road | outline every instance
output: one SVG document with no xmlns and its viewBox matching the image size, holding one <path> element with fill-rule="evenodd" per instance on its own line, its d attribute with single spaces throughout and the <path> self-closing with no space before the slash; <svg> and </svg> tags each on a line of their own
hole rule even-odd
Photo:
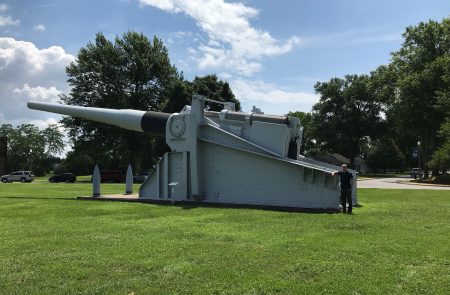
<svg viewBox="0 0 450 295">
<path fill-rule="evenodd" d="M 399 183 L 399 181 L 406 181 L 410 179 L 408 175 L 403 177 L 379 178 L 360 180 L 358 181 L 357 186 L 359 188 L 374 188 L 397 189 L 405 189 L 426 190 L 450 190 L 450 186 L 437 186 L 421 185 L 407 184 Z"/>
</svg>

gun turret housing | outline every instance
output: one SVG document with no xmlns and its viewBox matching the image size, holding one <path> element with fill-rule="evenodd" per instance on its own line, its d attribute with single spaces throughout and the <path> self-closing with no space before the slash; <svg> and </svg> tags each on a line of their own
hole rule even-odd
<svg viewBox="0 0 450 295">
<path fill-rule="evenodd" d="M 118 110 L 33 102 L 28 103 L 28 108 L 83 118 L 153 135 L 164 136 L 171 150 L 162 157 L 139 190 L 139 198 L 147 200 L 187 201 L 287 207 L 337 211 L 339 207 L 339 197 L 338 178 L 330 174 L 339 167 L 299 156 L 303 130 L 299 118 L 237 112 L 228 104 L 225 104 L 226 109 L 220 112 L 205 111 L 205 97 L 195 95 L 192 99 L 192 106 L 186 106 L 178 113 L 171 114 L 149 111 L 127 110 Z M 354 204 L 356 202 L 356 189 L 352 191 Z M 356 177 L 354 177 L 353 188 L 356 188 Z"/>
</svg>

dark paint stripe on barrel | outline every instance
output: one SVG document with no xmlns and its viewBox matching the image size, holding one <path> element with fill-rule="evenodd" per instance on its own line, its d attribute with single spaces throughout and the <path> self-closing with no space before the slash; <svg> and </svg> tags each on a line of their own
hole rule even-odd
<svg viewBox="0 0 450 295">
<path fill-rule="evenodd" d="M 166 133 L 166 125 L 169 118 L 171 114 L 167 113 L 155 112 L 151 111 L 147 111 L 143 116 L 141 120 L 141 124 L 142 130 L 146 133 L 153 135 L 165 137 Z"/>
</svg>

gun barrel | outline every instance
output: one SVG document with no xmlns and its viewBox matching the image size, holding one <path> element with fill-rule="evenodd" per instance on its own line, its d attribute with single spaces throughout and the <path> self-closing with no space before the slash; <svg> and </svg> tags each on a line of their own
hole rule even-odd
<svg viewBox="0 0 450 295">
<path fill-rule="evenodd" d="M 250 124 L 254 121 L 270 123 L 283 124 L 289 125 L 289 117 L 287 116 L 266 115 L 262 114 L 257 114 L 253 113 L 249 114 L 240 112 L 230 111 L 226 111 L 224 117 L 225 119 L 239 121 L 244 121 L 249 120 Z M 215 118 L 220 118 L 220 112 L 209 111 L 205 111 L 205 116 Z"/>
<path fill-rule="evenodd" d="M 126 129 L 140 132 L 144 132 L 152 135 L 165 136 L 165 131 L 167 122 L 171 114 L 149 111 L 144 111 L 125 109 L 109 109 L 89 107 L 64 105 L 30 101 L 27 104 L 28 108 L 43 111 L 61 114 L 113 125 Z"/>
</svg>

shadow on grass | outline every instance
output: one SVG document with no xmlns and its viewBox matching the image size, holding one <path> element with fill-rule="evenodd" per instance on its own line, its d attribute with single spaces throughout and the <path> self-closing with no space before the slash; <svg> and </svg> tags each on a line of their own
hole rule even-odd
<svg viewBox="0 0 450 295">
<path fill-rule="evenodd" d="M 274 211 L 292 213 L 299 213 L 318 214 L 329 213 L 327 214 L 339 213 L 339 211 L 335 209 L 331 208 L 306 208 L 284 207 L 277 206 L 257 205 L 239 204 L 221 203 L 217 203 L 194 201 L 182 201 L 160 200 L 138 199 L 111 199 L 103 198 L 99 199 L 91 198 L 78 198 L 79 200 L 92 201 L 104 201 L 117 202 L 138 203 L 156 205 L 167 206 L 171 206 L 180 208 L 184 210 L 190 210 L 200 208 L 212 208 L 235 209 L 249 209 L 267 211 Z"/>
<path fill-rule="evenodd" d="M 334 213 L 338 213 L 338 211 L 330 209 L 320 209 L 302 208 L 284 207 L 261 205 L 250 205 L 240 204 L 208 203 L 180 204 L 174 203 L 176 204 L 166 204 L 169 205 L 180 207 L 184 210 L 190 210 L 200 208 L 212 208 L 235 209 L 249 209 L 261 211 L 272 211 L 290 213 L 296 213 L 319 214 L 328 213 L 330 214 Z"/>
<path fill-rule="evenodd" d="M 72 197 L 16 197 L 6 196 L 4 197 L 0 197 L 0 199 L 10 199 L 17 200 L 21 199 L 28 200 L 59 200 L 82 201 L 101 201 L 135 203 L 147 204 L 165 206 L 171 206 L 180 208 L 184 210 L 190 210 L 200 208 L 212 208 L 235 209 L 248 209 L 266 211 L 270 211 L 292 213 L 323 214 L 324 213 L 332 214 L 341 212 L 331 208 L 305 208 L 283 207 L 278 206 L 256 205 L 239 204 L 217 203 L 204 202 L 186 201 L 177 201 L 173 202 L 164 200 L 147 200 L 107 199 L 103 199 Z M 359 203 L 356 207 L 362 207 Z"/>
</svg>

